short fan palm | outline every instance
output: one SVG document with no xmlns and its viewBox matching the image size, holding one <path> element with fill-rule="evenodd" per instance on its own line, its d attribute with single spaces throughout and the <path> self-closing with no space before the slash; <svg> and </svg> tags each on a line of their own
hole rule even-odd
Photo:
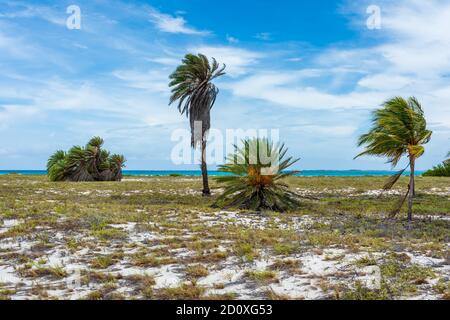
<svg viewBox="0 0 450 320">
<path fill-rule="evenodd" d="M 389 162 L 394 168 L 398 163 L 404 154 L 408 156 L 409 162 L 407 167 L 396 174 L 385 184 L 385 189 L 391 189 L 406 169 L 410 168 L 410 177 L 408 190 L 392 214 L 393 217 L 398 212 L 408 197 L 408 221 L 412 220 L 412 210 L 413 198 L 415 194 L 415 183 L 414 179 L 415 169 L 415 161 L 425 152 L 424 144 L 428 143 L 431 138 L 432 132 L 427 128 L 423 110 L 420 104 L 416 98 L 412 97 L 406 100 L 401 97 L 396 97 L 385 102 L 382 108 L 375 111 L 372 118 L 373 125 L 370 131 L 359 138 L 358 145 L 365 146 L 365 150 L 357 156 L 368 155 L 387 157 Z"/>
<path fill-rule="evenodd" d="M 259 211 L 266 210 L 278 211 L 282 212 L 287 210 L 294 209 L 299 205 L 296 194 L 290 191 L 288 185 L 282 182 L 282 179 L 296 173 L 295 171 L 286 171 L 290 166 L 300 159 L 285 158 L 287 150 L 283 145 L 275 145 L 267 139 L 255 139 L 246 139 L 240 149 L 236 147 L 236 153 L 232 154 L 227 157 L 227 163 L 218 167 L 220 171 L 228 174 L 216 178 L 217 182 L 223 185 L 225 190 L 218 198 L 216 204 L 221 207 L 235 207 Z"/>
<path fill-rule="evenodd" d="M 182 61 L 182 63 L 170 76 L 170 84 L 172 94 L 170 98 L 170 104 L 178 101 L 178 109 L 181 114 L 185 114 L 189 119 L 191 132 L 191 143 L 194 148 L 200 145 L 202 153 L 201 162 L 201 167 L 203 182 L 203 195 L 210 195 L 206 159 L 206 137 L 207 133 L 210 128 L 210 111 L 214 104 L 219 91 L 212 81 L 217 78 L 225 74 L 225 64 L 221 67 L 213 57 L 211 64 L 206 56 L 201 54 L 195 55 L 191 54 L 187 54 Z"/>
<path fill-rule="evenodd" d="M 100 137 L 93 137 L 85 147 L 77 146 L 72 147 L 67 153 L 61 150 L 56 151 L 49 159 L 47 163 L 47 167 L 48 175 L 51 181 L 120 181 L 122 178 L 122 169 L 125 165 L 125 158 L 121 155 L 111 155 L 105 150 L 101 149 L 104 142 Z"/>
</svg>

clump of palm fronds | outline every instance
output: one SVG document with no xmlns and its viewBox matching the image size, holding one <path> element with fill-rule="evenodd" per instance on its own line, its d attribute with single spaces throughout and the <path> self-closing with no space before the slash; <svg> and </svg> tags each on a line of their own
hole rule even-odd
<svg viewBox="0 0 450 320">
<path fill-rule="evenodd" d="M 447 159 L 440 164 L 427 171 L 422 175 L 426 176 L 433 176 L 450 177 L 450 159 Z M 446 156 L 450 157 L 450 153 Z"/>
<path fill-rule="evenodd" d="M 259 211 L 266 210 L 278 211 L 282 212 L 288 210 L 297 208 L 299 204 L 297 195 L 289 190 L 289 186 L 280 180 L 296 173 L 296 171 L 286 171 L 290 166 L 300 159 L 294 160 L 290 157 L 285 158 L 287 150 L 283 145 L 274 144 L 265 138 L 256 138 L 243 140 L 243 146 L 239 148 L 235 146 L 236 152 L 228 156 L 226 164 L 219 166 L 219 171 L 227 173 L 232 175 L 221 176 L 216 178 L 217 182 L 223 185 L 225 190 L 218 198 L 216 204 L 221 207 L 234 207 Z"/>
<path fill-rule="evenodd" d="M 85 147 L 77 146 L 72 147 L 68 152 L 61 150 L 56 151 L 48 160 L 47 165 L 47 169 L 48 175 L 51 181 L 120 181 L 122 178 L 122 169 L 125 165 L 125 159 L 123 155 L 111 154 L 107 151 L 101 148 L 104 142 L 102 138 L 98 137 L 93 137 Z"/>
</svg>

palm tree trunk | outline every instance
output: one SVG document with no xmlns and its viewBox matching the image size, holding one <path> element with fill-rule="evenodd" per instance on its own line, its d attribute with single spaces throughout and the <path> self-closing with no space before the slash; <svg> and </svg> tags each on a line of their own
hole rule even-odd
<svg viewBox="0 0 450 320">
<path fill-rule="evenodd" d="M 408 205 L 408 221 L 412 221 L 412 210 L 413 200 L 415 188 L 414 174 L 415 166 L 415 161 L 414 157 L 410 156 L 410 179 L 409 186 Z"/>
<path fill-rule="evenodd" d="M 211 195 L 208 182 L 208 176 L 206 160 L 206 139 L 203 139 L 202 142 L 202 151 L 201 167 L 203 184 L 203 188 L 202 195 L 205 196 L 209 196 Z"/>
</svg>

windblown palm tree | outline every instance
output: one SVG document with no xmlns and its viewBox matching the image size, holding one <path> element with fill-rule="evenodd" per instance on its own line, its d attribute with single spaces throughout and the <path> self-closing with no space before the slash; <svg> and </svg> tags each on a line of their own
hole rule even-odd
<svg viewBox="0 0 450 320">
<path fill-rule="evenodd" d="M 401 97 L 396 97 L 385 102 L 382 108 L 375 111 L 372 118 L 373 125 L 370 131 L 359 138 L 358 145 L 361 146 L 365 145 L 365 150 L 354 158 L 364 155 L 374 155 L 388 158 L 388 162 L 394 167 L 398 164 L 403 155 L 407 155 L 409 159 L 409 165 L 390 178 L 384 187 L 386 190 L 392 188 L 406 169 L 410 168 L 410 176 L 408 190 L 393 212 L 391 216 L 395 216 L 400 210 L 407 197 L 408 199 L 408 220 L 412 221 L 412 212 L 413 198 L 415 194 L 415 183 L 414 179 L 416 159 L 423 155 L 425 150 L 423 145 L 429 142 L 431 138 L 432 131 L 426 129 L 426 122 L 423 110 L 420 104 L 416 98 L 411 97 L 407 100 Z"/>
<path fill-rule="evenodd" d="M 232 154 L 227 157 L 227 163 L 219 167 L 219 171 L 227 173 L 231 175 L 217 177 L 216 180 L 220 183 L 224 185 L 225 191 L 218 198 L 216 204 L 221 207 L 235 207 L 259 211 L 263 210 L 284 211 L 291 209 L 295 209 L 299 204 L 297 195 L 289 190 L 289 186 L 281 181 L 285 177 L 295 174 L 297 171 L 286 171 L 290 166 L 300 159 L 293 160 L 291 157 L 284 159 L 287 151 L 283 145 L 274 145 L 269 140 L 265 139 L 250 139 L 243 141 L 243 145 L 240 149 L 236 147 L 236 153 Z"/>
<path fill-rule="evenodd" d="M 48 175 L 51 181 L 120 181 L 122 178 L 122 168 L 124 167 L 125 159 L 122 155 L 111 155 L 105 150 L 101 149 L 104 140 L 99 137 L 93 137 L 84 148 L 79 146 L 74 146 L 66 153 L 61 150 L 56 151 L 49 159 L 47 163 L 47 167 Z"/>
<path fill-rule="evenodd" d="M 225 65 L 221 67 L 217 61 L 213 58 L 211 64 L 206 56 L 201 54 L 195 55 L 191 54 L 187 54 L 182 61 L 182 63 L 170 76 L 170 81 L 169 85 L 172 93 L 169 105 L 178 100 L 178 110 L 189 118 L 191 133 L 191 144 L 194 149 L 199 145 L 201 146 L 201 166 L 203 182 L 203 195 L 210 195 L 210 191 L 208 183 L 208 177 L 206 159 L 206 147 L 207 133 L 210 128 L 210 111 L 214 104 L 219 91 L 212 82 L 216 78 L 224 75 Z"/>
</svg>

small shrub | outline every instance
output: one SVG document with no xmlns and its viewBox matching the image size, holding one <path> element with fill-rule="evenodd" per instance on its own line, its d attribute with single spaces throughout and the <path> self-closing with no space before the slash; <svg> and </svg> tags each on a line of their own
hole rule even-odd
<svg viewBox="0 0 450 320">
<path fill-rule="evenodd" d="M 265 270 L 261 271 L 247 271 L 245 272 L 245 276 L 251 280 L 257 282 L 261 282 L 265 283 L 270 282 L 274 282 L 278 281 L 277 274 L 277 273 L 271 270 Z"/>
</svg>

